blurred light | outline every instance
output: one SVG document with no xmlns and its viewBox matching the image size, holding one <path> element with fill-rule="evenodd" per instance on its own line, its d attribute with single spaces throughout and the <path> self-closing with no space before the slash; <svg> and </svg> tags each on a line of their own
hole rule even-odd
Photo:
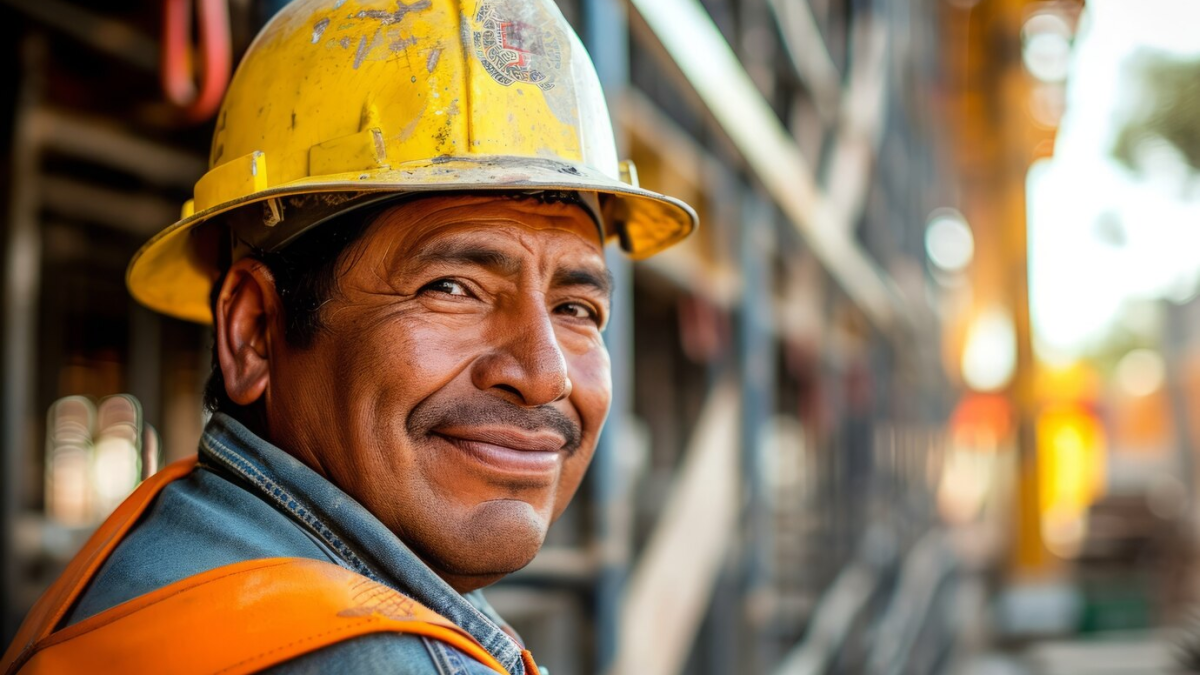
<svg viewBox="0 0 1200 675">
<path fill-rule="evenodd" d="M 1186 305 L 1196 298 L 1198 290 L 1196 286 L 1196 280 L 1180 280 L 1169 289 L 1166 294 L 1166 299 L 1177 305 Z"/>
<path fill-rule="evenodd" d="M 1139 173 L 1146 179 L 1163 188 L 1169 197 L 1181 196 L 1186 199 L 1188 189 L 1191 183 L 1193 173 L 1187 158 L 1179 147 L 1161 136 L 1156 134 L 1142 139 L 1133 146 L 1131 160 Z"/>
<path fill-rule="evenodd" d="M 140 405 L 132 396 L 118 395 L 105 398 L 98 406 L 92 475 L 96 514 L 98 518 L 105 518 L 127 497 L 138 484 L 140 476 Z"/>
<path fill-rule="evenodd" d="M 925 245 L 928 258 L 938 268 L 947 272 L 959 272 L 966 268 L 973 259 L 974 249 L 974 239 L 969 227 L 960 213 L 952 209 L 939 209 L 932 214 L 925 235 Z"/>
<path fill-rule="evenodd" d="M 946 521 L 953 524 L 964 525 L 978 518 L 989 496 L 996 471 L 996 455 L 986 454 L 970 451 L 952 450 L 946 458 L 937 493 L 937 501 L 939 512 Z"/>
<path fill-rule="evenodd" d="M 1049 549 L 1057 555 L 1070 558 L 1077 552 L 1086 533 L 1086 514 L 1089 507 L 1103 491 L 1105 478 L 1105 432 L 1097 416 L 1079 404 L 1049 408 L 1039 418 L 1036 425 L 1039 476 L 1039 493 L 1043 536 Z"/>
<path fill-rule="evenodd" d="M 1045 82 L 1058 83 L 1066 80 L 1069 70 L 1071 51 L 1071 28 L 1063 17 L 1054 13 L 1040 13 L 1033 16 L 1027 21 L 1022 30 L 1023 40 L 1023 60 L 1027 69 L 1034 77 Z"/>
<path fill-rule="evenodd" d="M 80 395 L 57 400 L 49 409 L 47 423 L 46 458 L 46 512 L 50 519 L 62 525 L 71 527 L 89 524 L 91 520 L 90 468 L 92 459 L 91 428 L 94 422 L 95 410 L 90 400 Z"/>
<path fill-rule="evenodd" d="M 944 271 L 933 265 L 930 269 L 930 275 L 937 285 L 943 289 L 962 290 L 970 291 L 970 281 L 965 275 Z"/>
<path fill-rule="evenodd" d="M 135 444 L 128 439 L 116 436 L 107 436 L 98 440 L 95 445 L 92 472 L 93 488 L 96 501 L 97 517 L 102 518 L 111 513 L 133 490 L 139 482 L 139 460 L 140 454 Z"/>
<path fill-rule="evenodd" d="M 1149 344 L 1158 344 L 1163 342 L 1167 319 L 1167 309 L 1164 303 L 1150 299 L 1137 299 L 1127 302 L 1120 315 L 1119 320 L 1122 331 L 1136 341 Z"/>
<path fill-rule="evenodd" d="M 62 525 L 73 527 L 92 525 L 106 517 L 131 493 L 140 480 L 141 415 L 139 402 L 129 395 L 118 395 L 105 398 L 98 407 L 86 396 L 71 396 L 56 401 L 50 408 L 47 421 L 46 466 L 46 511 L 50 519 Z"/>
<path fill-rule="evenodd" d="M 1133 277 L 1120 247 L 1113 245 L 1109 238 L 1095 236 L 1094 224 L 1101 213 L 1100 197 L 1107 197 L 1115 190 L 1111 174 L 1102 171 L 1096 162 L 1068 166 L 1056 155 L 1055 160 L 1038 160 L 1029 170 L 1027 183 L 1030 310 L 1038 356 L 1043 360 L 1070 363 L 1112 327 L 1129 293 Z"/>
<path fill-rule="evenodd" d="M 963 380 L 972 389 L 985 392 L 1002 390 L 1008 384 L 1014 373 L 1016 365 L 1016 343 L 1015 328 L 1010 314 L 1002 308 L 991 308 L 982 313 L 971 325 L 968 330 L 961 363 Z"/>
<path fill-rule="evenodd" d="M 1132 136 L 1124 162 L 1113 153 L 1119 138 L 1137 129 L 1129 124 L 1166 113 L 1151 95 L 1153 88 L 1136 64 L 1147 55 L 1193 63 L 1200 52 L 1194 29 L 1200 19 L 1200 3 L 1175 0 L 1088 0 L 1074 36 L 1066 90 L 1067 107 L 1054 140 L 1054 160 L 1037 162 L 1028 174 L 1029 293 L 1035 345 L 1040 359 L 1068 361 L 1104 347 L 1117 331 L 1125 331 L 1121 314 L 1129 303 L 1166 298 L 1182 303 L 1195 296 L 1200 280 L 1200 263 L 1194 253 L 1200 246 L 1200 192 L 1200 179 L 1179 148 L 1157 134 L 1155 124 Z M 1036 33 L 1064 34 L 1054 18 L 1042 19 L 1043 12 L 1025 26 L 1026 41 Z M 1052 100 L 1030 101 L 1040 109 L 1034 116 L 1051 113 Z"/>
<path fill-rule="evenodd" d="M 1095 400 L 1103 392 L 1102 378 L 1092 363 L 1086 360 L 1078 360 L 1072 362 L 1054 365 L 1043 362 L 1039 362 L 1035 375 L 1035 389 L 1038 400 L 1046 404 L 1067 404 L 1082 400 Z"/>
<path fill-rule="evenodd" d="M 1011 405 L 1005 396 L 994 394 L 972 394 L 965 395 L 951 415 L 949 423 L 950 438 L 955 449 L 989 453 L 996 452 L 1011 432 L 1013 415 Z"/>
<path fill-rule="evenodd" d="M 1063 86 L 1056 84 L 1041 83 L 1034 87 L 1031 93 L 1029 102 L 1031 115 L 1037 124 L 1046 128 L 1054 128 L 1058 126 L 1064 114 L 1066 105 L 1066 96 Z"/>
<path fill-rule="evenodd" d="M 86 447 L 61 445 L 55 449 L 48 472 L 48 492 L 46 500 L 46 510 L 51 519 L 65 526 L 81 526 L 90 523 L 88 480 L 90 458 Z"/>
<path fill-rule="evenodd" d="M 1162 387 L 1165 379 L 1165 363 L 1160 354 L 1152 350 L 1146 349 L 1136 349 L 1127 353 L 1118 363 L 1116 369 L 1116 380 L 1119 386 L 1132 396 L 1139 397 L 1148 396 Z"/>
</svg>

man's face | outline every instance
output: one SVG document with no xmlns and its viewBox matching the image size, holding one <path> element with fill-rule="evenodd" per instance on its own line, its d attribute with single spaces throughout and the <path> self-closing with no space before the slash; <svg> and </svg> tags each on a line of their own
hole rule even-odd
<svg viewBox="0 0 1200 675">
<path fill-rule="evenodd" d="M 561 514 L 577 488 L 590 461 L 611 400 L 610 361 L 600 333 L 609 315 L 609 281 L 597 228 L 580 207 L 498 197 L 440 197 L 421 200 L 387 211 L 341 259 L 336 290 L 321 314 L 325 326 L 311 347 L 297 350 L 274 338 L 265 406 L 270 439 L 300 458 L 358 500 L 460 591 L 483 586 L 528 564 L 540 547 L 550 523 Z"/>
</svg>

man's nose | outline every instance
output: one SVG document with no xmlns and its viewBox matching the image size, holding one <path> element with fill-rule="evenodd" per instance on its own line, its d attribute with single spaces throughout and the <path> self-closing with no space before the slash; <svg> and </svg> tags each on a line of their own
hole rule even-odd
<svg viewBox="0 0 1200 675">
<path fill-rule="evenodd" d="M 572 387 L 565 358 L 558 341 L 550 314 L 544 309 L 525 312 L 498 322 L 493 327 L 493 348 L 473 364 L 472 381 L 482 391 L 500 395 L 518 405 L 534 407 L 566 399 L 571 393 Z"/>
</svg>

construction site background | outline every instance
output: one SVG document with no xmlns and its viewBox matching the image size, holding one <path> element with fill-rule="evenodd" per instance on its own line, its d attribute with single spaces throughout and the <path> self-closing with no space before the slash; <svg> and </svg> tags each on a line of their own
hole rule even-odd
<svg viewBox="0 0 1200 675">
<path fill-rule="evenodd" d="M 1200 669 L 1197 465 L 1200 357 L 1200 8 L 1185 0 L 558 0 L 587 46 L 604 84 L 623 153 L 637 165 L 641 185 L 695 204 L 703 226 L 686 244 L 644 263 L 609 257 L 619 292 L 607 337 L 614 364 L 615 403 L 588 481 L 533 563 L 486 593 L 553 675 L 772 673 L 1175 673 Z M 236 62 L 256 32 L 286 0 L 0 0 L 0 104 L 3 326 L 0 404 L 0 633 L 6 645 L 27 610 L 106 514 L 154 467 L 193 453 L 204 421 L 200 391 L 211 366 L 208 329 L 156 315 L 128 298 L 123 271 L 135 249 L 176 217 L 205 166 L 224 43 Z M 182 8 L 183 24 L 163 19 L 166 7 Z"/>
</svg>

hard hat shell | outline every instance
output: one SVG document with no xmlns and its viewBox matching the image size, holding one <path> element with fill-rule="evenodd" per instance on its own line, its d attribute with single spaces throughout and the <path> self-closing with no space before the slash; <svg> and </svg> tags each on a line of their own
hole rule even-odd
<svg viewBox="0 0 1200 675">
<path fill-rule="evenodd" d="M 696 213 L 684 202 L 639 188 L 632 167 L 618 162 L 612 129 L 598 78 L 583 45 L 550 0 L 294 0 L 272 19 L 255 40 L 233 78 L 217 119 L 208 172 L 199 180 L 180 220 L 151 239 L 133 258 L 126 276 L 133 297 L 154 310 L 201 323 L 210 323 L 209 293 L 217 275 L 222 233 L 229 232 L 245 250 L 278 248 L 308 229 L 348 209 L 400 194 L 458 191 L 575 191 L 596 204 L 605 234 L 635 259 L 650 256 L 685 238 L 696 226 Z"/>
</svg>

